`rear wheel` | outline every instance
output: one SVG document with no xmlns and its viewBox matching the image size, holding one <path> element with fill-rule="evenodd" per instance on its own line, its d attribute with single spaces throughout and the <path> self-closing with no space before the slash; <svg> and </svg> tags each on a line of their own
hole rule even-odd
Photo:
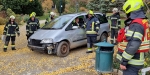
<svg viewBox="0 0 150 75">
<path fill-rule="evenodd" d="M 102 34 L 99 41 L 102 42 L 106 41 L 107 43 L 108 34 L 106 33 L 102 33 Z"/>
<path fill-rule="evenodd" d="M 67 42 L 63 41 L 59 43 L 57 50 L 57 56 L 62 57 L 64 57 L 68 55 L 69 53 L 70 47 L 69 49 L 69 44 Z"/>
</svg>

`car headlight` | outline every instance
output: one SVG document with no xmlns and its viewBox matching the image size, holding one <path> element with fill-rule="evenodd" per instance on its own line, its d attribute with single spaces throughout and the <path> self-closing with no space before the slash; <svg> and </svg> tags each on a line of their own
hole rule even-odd
<svg viewBox="0 0 150 75">
<path fill-rule="evenodd" d="M 43 43 L 53 43 L 53 39 L 44 39 L 40 42 Z"/>
</svg>

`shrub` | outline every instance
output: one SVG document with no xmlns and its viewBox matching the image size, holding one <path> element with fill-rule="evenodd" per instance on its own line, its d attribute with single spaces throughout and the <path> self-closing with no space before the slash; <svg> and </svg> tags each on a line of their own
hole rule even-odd
<svg viewBox="0 0 150 75">
<path fill-rule="evenodd" d="M 81 12 L 86 11 L 88 10 L 84 7 L 80 7 L 80 11 L 83 11 Z"/>
<path fill-rule="evenodd" d="M 23 19 L 22 16 L 18 15 L 16 15 L 16 19 L 15 19 L 18 25 L 23 25 L 24 21 L 23 23 Z"/>
<path fill-rule="evenodd" d="M 9 8 L 6 10 L 7 16 L 9 16 L 14 15 L 15 17 L 15 13 Z"/>
<path fill-rule="evenodd" d="M 6 19 L 5 19 L 1 17 L 0 18 L 0 25 L 2 25 L 6 24 Z"/>
</svg>

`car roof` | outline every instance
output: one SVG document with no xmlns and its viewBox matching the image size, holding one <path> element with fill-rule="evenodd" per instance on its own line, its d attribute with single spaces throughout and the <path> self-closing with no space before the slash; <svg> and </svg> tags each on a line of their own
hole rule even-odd
<svg viewBox="0 0 150 75">
<path fill-rule="evenodd" d="M 61 15 L 64 16 L 78 16 L 83 15 L 87 15 L 87 13 L 83 12 L 79 13 L 77 13 L 69 14 Z M 95 14 L 99 14 L 104 15 L 101 13 L 96 13 L 98 12 L 94 13 Z"/>
</svg>

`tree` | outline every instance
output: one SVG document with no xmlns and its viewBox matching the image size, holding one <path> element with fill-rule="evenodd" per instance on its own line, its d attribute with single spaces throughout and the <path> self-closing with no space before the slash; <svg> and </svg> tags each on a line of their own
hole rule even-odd
<svg viewBox="0 0 150 75">
<path fill-rule="evenodd" d="M 91 10 L 98 11 L 99 11 L 100 7 L 101 9 L 100 5 L 101 7 L 100 2 L 99 0 L 93 0 L 89 2 L 86 7 Z"/>
<path fill-rule="evenodd" d="M 53 1 L 51 0 L 44 0 L 42 3 L 43 10 L 47 12 L 48 11 L 50 11 L 53 4 Z"/>
<path fill-rule="evenodd" d="M 63 13 L 65 9 L 65 4 L 66 4 L 65 0 L 58 0 L 56 3 L 56 7 L 58 11 L 60 14 L 60 16 L 62 12 Z"/>
<path fill-rule="evenodd" d="M 34 11 L 35 13 L 36 11 L 37 15 L 40 15 L 38 16 L 43 15 L 44 12 L 43 11 L 41 4 L 38 0 L 2 0 L 2 5 L 3 5 L 5 10 L 8 8 L 12 9 L 12 11 L 13 11 L 17 14 L 29 14 Z"/>
</svg>

